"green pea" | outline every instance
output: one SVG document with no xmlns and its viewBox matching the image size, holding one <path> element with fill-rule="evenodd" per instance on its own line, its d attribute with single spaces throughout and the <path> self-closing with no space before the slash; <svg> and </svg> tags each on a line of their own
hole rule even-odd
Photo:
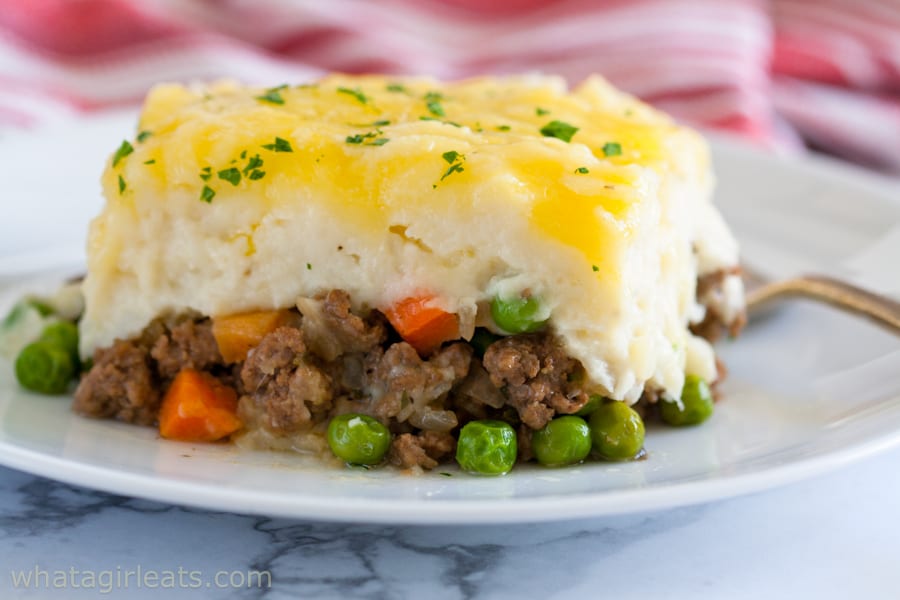
<svg viewBox="0 0 900 600">
<path fill-rule="evenodd" d="M 456 459 L 462 469 L 470 472 L 487 475 L 501 475 L 507 473 L 515 464 L 517 453 L 517 438 L 515 430 L 506 422 L 495 420 L 470 421 L 461 429 L 457 446 Z"/>
<path fill-rule="evenodd" d="M 633 458 L 639 453 L 643 445 L 645 430 L 644 424 L 641 418 L 636 412 L 623 402 L 617 401 L 609 401 L 598 407 L 591 415 L 589 420 L 592 440 L 594 450 L 602 457 L 609 460 L 624 460 Z"/>
<path fill-rule="evenodd" d="M 54 344 L 68 351 L 77 364 L 79 339 L 78 329 L 75 324 L 67 321 L 60 321 L 50 324 L 45 327 L 39 340 Z"/>
<path fill-rule="evenodd" d="M 479 327 L 475 329 L 475 331 L 469 343 L 473 348 L 477 357 L 482 357 L 489 346 L 493 343 L 501 338 L 501 336 L 496 335 L 484 328 Z"/>
<path fill-rule="evenodd" d="M 578 411 L 575 414 L 583 417 L 588 416 L 594 412 L 604 401 L 604 397 L 593 393 L 589 398 L 587 403 Z"/>
<path fill-rule="evenodd" d="M 506 332 L 513 334 L 533 332 L 542 328 L 549 319 L 541 318 L 542 307 L 539 299 L 535 297 L 516 297 L 508 299 L 498 297 L 493 298 L 491 305 L 491 314 L 496 325 Z"/>
<path fill-rule="evenodd" d="M 551 421 L 542 429 L 534 432 L 532 439 L 532 450 L 539 463 L 548 466 L 563 466 L 580 462 L 589 455 L 592 446 L 591 431 L 585 420 L 580 417 L 571 415 L 557 418 Z"/>
<path fill-rule="evenodd" d="M 677 402 L 663 398 L 660 401 L 660 415 L 665 423 L 675 426 L 684 426 L 702 423 L 712 415 L 714 409 L 714 405 L 711 391 L 707 383 L 701 378 L 694 375 L 687 375 L 681 396 L 681 407 Z"/>
<path fill-rule="evenodd" d="M 354 464 L 374 465 L 382 461 L 391 443 L 391 433 L 382 423 L 367 415 L 351 413 L 334 417 L 329 424 L 327 431 L 327 441 L 333 453 L 339 458 L 349 463 Z"/>
<path fill-rule="evenodd" d="M 38 341 L 25 346 L 18 356 L 15 363 L 15 374 L 20 385 L 26 389 L 45 394 L 61 394 L 66 392 L 76 372 L 76 368 L 71 356 L 67 350 L 53 343 L 42 341 Z"/>
</svg>

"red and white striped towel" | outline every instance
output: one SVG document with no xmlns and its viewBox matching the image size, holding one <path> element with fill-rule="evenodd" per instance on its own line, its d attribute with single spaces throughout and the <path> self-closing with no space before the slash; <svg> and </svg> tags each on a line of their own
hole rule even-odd
<svg viewBox="0 0 900 600">
<path fill-rule="evenodd" d="M 327 71 L 427 74 L 443 78 L 459 78 L 477 74 L 534 71 L 562 74 L 574 83 L 595 72 L 691 124 L 737 133 L 773 149 L 797 149 L 801 139 L 823 150 L 890 171 L 900 172 L 900 0 L 463 0 L 6 0 L 0 0 L 0 127 L 25 127 L 100 109 L 138 103 L 150 85 L 160 81 L 229 77 L 266 84 L 305 80 Z"/>
</svg>

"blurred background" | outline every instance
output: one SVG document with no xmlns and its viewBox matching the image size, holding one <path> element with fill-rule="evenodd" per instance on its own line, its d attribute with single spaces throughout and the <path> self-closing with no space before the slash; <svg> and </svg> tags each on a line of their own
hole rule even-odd
<svg viewBox="0 0 900 600">
<path fill-rule="evenodd" d="M 561 74 L 574 84 L 595 72 L 688 123 L 737 135 L 776 152 L 802 152 L 808 146 L 887 173 L 900 174 L 900 0 L 502 0 L 0 0 L 0 131 L 32 128 L 106 110 L 138 105 L 148 88 L 158 81 L 228 77 L 268 85 L 309 80 L 326 71 L 424 74 L 450 79 L 474 75 L 536 71 Z"/>
</svg>

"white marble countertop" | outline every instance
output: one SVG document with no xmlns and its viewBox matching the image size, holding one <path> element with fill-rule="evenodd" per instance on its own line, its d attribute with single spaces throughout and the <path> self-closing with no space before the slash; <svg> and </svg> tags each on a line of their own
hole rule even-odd
<svg viewBox="0 0 900 600">
<path fill-rule="evenodd" d="M 426 598 L 430 600 L 473 598 L 732 598 L 736 599 L 785 598 L 897 598 L 900 593 L 900 517 L 900 448 L 820 477 L 747 497 L 656 513 L 534 525 L 450 527 L 353 525 L 305 522 L 208 512 L 106 494 L 0 468 L 0 598 Z M 32 586 L 14 585 L 13 570 L 21 578 L 31 573 Z M 254 586 L 230 586 L 254 577 Z M 144 580 L 138 587 L 138 569 Z"/>
</svg>

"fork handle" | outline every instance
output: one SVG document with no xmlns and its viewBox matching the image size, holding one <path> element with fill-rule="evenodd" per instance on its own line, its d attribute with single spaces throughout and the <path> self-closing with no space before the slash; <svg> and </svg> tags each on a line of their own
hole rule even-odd
<svg viewBox="0 0 900 600">
<path fill-rule="evenodd" d="M 798 277 L 766 284 L 747 293 L 747 305 L 751 310 L 775 300 L 791 297 L 802 297 L 827 303 L 839 309 L 865 317 L 879 325 L 887 327 L 895 333 L 900 334 L 900 303 L 881 295 L 876 294 L 837 279 L 820 275 L 806 275 Z"/>
</svg>

